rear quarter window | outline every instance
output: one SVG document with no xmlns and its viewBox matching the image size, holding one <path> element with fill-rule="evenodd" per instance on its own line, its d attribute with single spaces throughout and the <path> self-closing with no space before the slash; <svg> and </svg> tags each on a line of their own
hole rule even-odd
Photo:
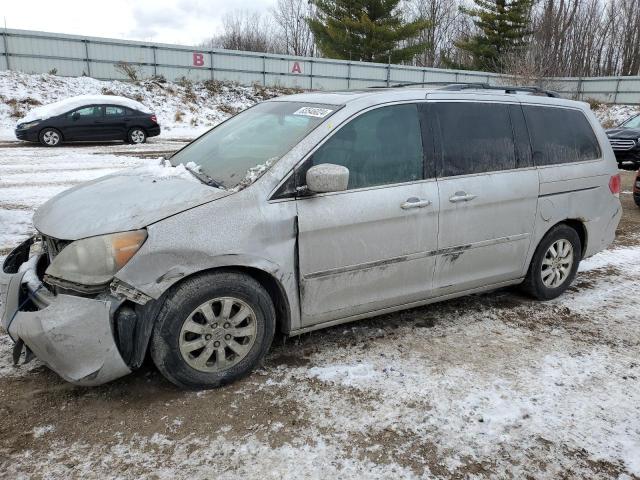
<svg viewBox="0 0 640 480">
<path fill-rule="evenodd" d="M 577 110 L 562 108 L 524 105 L 523 109 L 531 140 L 534 164 L 538 166 L 550 165 L 592 160 L 601 158 L 601 151 L 596 137 L 591 126 L 583 113 Z"/>
</svg>

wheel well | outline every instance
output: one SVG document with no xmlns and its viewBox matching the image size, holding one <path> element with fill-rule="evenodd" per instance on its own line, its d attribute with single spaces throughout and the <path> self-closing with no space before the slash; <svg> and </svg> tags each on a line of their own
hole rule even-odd
<svg viewBox="0 0 640 480">
<path fill-rule="evenodd" d="M 273 301 L 276 312 L 276 331 L 283 333 L 289 331 L 290 321 L 290 306 L 284 289 L 278 280 L 269 273 L 254 267 L 238 266 L 232 266 L 228 267 L 222 267 L 204 270 L 194 273 L 194 274 L 184 278 L 179 282 L 172 286 L 172 288 L 176 286 L 180 283 L 196 275 L 204 275 L 219 272 L 239 272 L 249 276 L 260 283 L 265 289 Z"/>
<path fill-rule="evenodd" d="M 558 223 L 560 224 L 565 224 L 574 229 L 577 233 L 579 237 L 581 244 L 581 256 L 585 255 L 588 238 L 587 237 L 587 232 L 583 222 L 579 220 L 575 219 L 568 219 Z"/>
<path fill-rule="evenodd" d="M 62 132 L 62 131 L 55 127 L 44 126 L 46 127 L 42 127 L 38 132 L 38 139 L 40 139 L 40 135 L 41 137 L 43 131 L 49 129 L 55 130 L 55 131 L 59 133 L 61 140 L 64 140 L 64 136 Z"/>
</svg>

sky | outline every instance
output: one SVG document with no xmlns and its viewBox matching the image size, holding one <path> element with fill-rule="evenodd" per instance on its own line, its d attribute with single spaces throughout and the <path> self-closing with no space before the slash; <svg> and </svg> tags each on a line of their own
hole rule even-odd
<svg viewBox="0 0 640 480">
<path fill-rule="evenodd" d="M 180 44 L 189 45 L 197 44 L 221 31 L 222 17 L 230 11 L 240 9 L 263 12 L 267 12 L 276 0 L 110 0 L 106 2 L 93 0 L 58 0 L 52 4 L 50 0 L 29 0 L 25 3 L 13 0 L 0 0 L 0 22 L 10 28 L 46 31 L 50 32 Z"/>
</svg>

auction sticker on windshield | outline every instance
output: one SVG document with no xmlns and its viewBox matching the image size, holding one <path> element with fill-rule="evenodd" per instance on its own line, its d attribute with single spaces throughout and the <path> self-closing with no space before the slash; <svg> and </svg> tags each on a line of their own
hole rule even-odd
<svg viewBox="0 0 640 480">
<path fill-rule="evenodd" d="M 309 116 L 319 118 L 323 118 L 330 114 L 334 110 L 324 108 L 312 107 L 303 107 L 294 112 L 294 116 L 295 115 Z"/>
</svg>

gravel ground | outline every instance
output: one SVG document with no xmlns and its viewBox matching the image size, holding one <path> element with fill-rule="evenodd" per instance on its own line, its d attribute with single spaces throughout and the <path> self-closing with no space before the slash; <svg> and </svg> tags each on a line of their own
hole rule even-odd
<svg viewBox="0 0 640 480">
<path fill-rule="evenodd" d="M 149 365 L 130 376 L 98 388 L 78 388 L 66 383 L 36 361 L 16 368 L 10 362 L 10 341 L 3 333 L 0 342 L 0 477 L 11 478 L 262 478 L 548 478 L 640 478 L 640 299 L 640 212 L 630 196 L 632 172 L 623 172 L 623 218 L 615 245 L 583 263 L 575 285 L 560 299 L 543 303 L 530 300 L 512 289 L 477 295 L 307 334 L 293 339 L 278 338 L 263 367 L 244 380 L 221 389 L 197 393 L 178 391 Z M 148 163 L 181 146 L 181 141 L 153 140 L 146 145 L 97 144 L 49 149 L 4 142 L 0 147 L 0 255 L 29 233 L 31 213 L 48 197 L 76 183 L 127 167 Z"/>
</svg>

